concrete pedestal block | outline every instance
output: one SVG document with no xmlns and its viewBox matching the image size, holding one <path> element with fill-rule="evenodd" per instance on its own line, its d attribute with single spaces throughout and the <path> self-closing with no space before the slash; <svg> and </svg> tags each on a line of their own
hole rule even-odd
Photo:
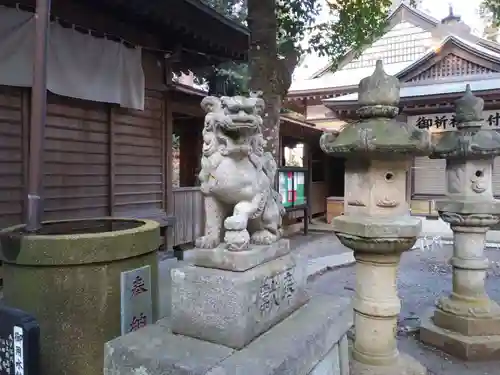
<svg viewBox="0 0 500 375">
<path fill-rule="evenodd" d="M 453 330 L 441 328 L 433 321 L 436 317 L 436 313 L 430 312 L 421 319 L 420 336 L 420 340 L 424 343 L 437 348 L 449 354 L 465 360 L 475 360 L 479 361 L 486 360 L 496 360 L 500 359 L 500 335 L 466 335 L 456 331 L 456 327 L 463 331 L 470 329 L 478 331 L 487 330 L 487 323 L 483 319 L 463 318 L 455 316 L 450 320 L 449 325 L 453 326 Z M 441 324 L 443 322 L 444 316 L 441 311 L 437 316 Z M 496 330 L 497 321 L 492 322 L 492 330 Z M 476 322 L 471 321 L 476 320 Z"/>
<path fill-rule="evenodd" d="M 159 285 L 158 288 L 159 292 L 158 305 L 159 303 L 158 312 L 158 317 L 159 319 L 167 317 L 170 317 L 171 313 L 172 296 L 171 295 L 171 270 L 177 268 L 181 268 L 191 264 L 187 261 L 182 260 L 180 261 L 176 258 L 171 258 L 159 262 L 158 269 L 159 267 L 158 274 Z"/>
<path fill-rule="evenodd" d="M 305 291 L 306 281 L 306 263 L 302 262 L 297 263 L 295 255 L 290 254 L 268 262 L 244 272 L 237 272 L 192 266 L 172 270 L 172 332 L 204 340 L 236 349 L 242 348 L 258 336 L 285 318 L 307 301 L 308 297 Z"/>
<path fill-rule="evenodd" d="M 268 375 L 303 375 L 318 374 L 317 369 L 321 368 L 322 363 L 336 363 L 331 357 L 336 345 L 342 346 L 346 333 L 352 325 L 352 308 L 348 299 L 333 299 L 329 296 L 316 296 L 287 318 L 240 350 L 236 350 L 228 347 L 172 333 L 167 319 L 111 341 L 105 345 L 105 356 L 104 375 Z M 333 374 L 347 375 L 344 364 L 338 362 L 339 367 Z"/>
<path fill-rule="evenodd" d="M 270 245 L 252 245 L 249 250 L 241 251 L 231 251 L 226 248 L 224 243 L 213 249 L 202 249 L 198 248 L 194 249 L 194 254 L 193 264 L 197 266 L 233 271 L 243 272 L 269 261 L 283 256 L 290 253 L 289 240 L 282 239 Z"/>
</svg>

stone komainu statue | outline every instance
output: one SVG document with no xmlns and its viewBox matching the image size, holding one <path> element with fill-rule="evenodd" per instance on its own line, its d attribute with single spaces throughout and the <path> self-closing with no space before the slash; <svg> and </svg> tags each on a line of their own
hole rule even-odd
<svg viewBox="0 0 500 375">
<path fill-rule="evenodd" d="M 264 101 L 256 96 L 246 97 L 240 96 L 219 98 L 211 96 L 202 99 L 201 105 L 206 113 L 203 132 L 203 148 L 199 178 L 205 206 L 205 235 L 195 241 L 198 248 L 215 248 L 223 242 L 229 250 L 237 251 L 247 249 L 249 244 L 268 245 L 277 241 L 282 236 L 282 217 L 285 213 L 280 196 L 273 188 L 277 169 L 276 162 L 270 153 L 264 152 L 263 147 L 265 142 L 262 133 L 262 114 L 264 110 Z"/>
</svg>

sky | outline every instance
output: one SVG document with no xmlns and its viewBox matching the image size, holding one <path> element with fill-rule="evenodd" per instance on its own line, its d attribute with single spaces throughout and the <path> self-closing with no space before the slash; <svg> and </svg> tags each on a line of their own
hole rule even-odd
<svg viewBox="0 0 500 375">
<path fill-rule="evenodd" d="M 427 14 L 427 10 L 434 18 L 441 19 L 447 16 L 449 12 L 449 5 L 452 5 L 455 14 L 461 16 L 463 21 L 473 29 L 477 29 L 478 33 L 482 33 L 483 26 L 478 14 L 479 6 L 481 2 L 480 0 L 422 0 L 422 8 Z"/>
<path fill-rule="evenodd" d="M 465 23 L 469 25 L 476 34 L 481 35 L 483 28 L 483 24 L 479 16 L 478 11 L 481 0 L 423 0 L 422 2 L 421 9 L 435 18 L 440 20 L 449 14 L 449 5 L 452 5 L 455 15 L 459 15 Z M 326 66 L 328 62 L 328 58 L 320 58 L 316 56 L 309 56 L 304 63 L 303 66 L 297 68 L 294 73 L 294 79 L 305 79 L 315 72 Z M 328 16 L 328 12 L 325 10 L 319 17 L 318 22 L 325 20 Z"/>
</svg>

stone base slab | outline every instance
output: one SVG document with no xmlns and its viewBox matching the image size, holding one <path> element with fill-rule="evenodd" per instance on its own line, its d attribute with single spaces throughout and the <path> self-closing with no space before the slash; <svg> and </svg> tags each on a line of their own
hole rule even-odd
<svg viewBox="0 0 500 375">
<path fill-rule="evenodd" d="M 193 261 L 194 265 L 203 267 L 242 272 L 274 259 L 284 256 L 290 252 L 289 239 L 281 239 L 275 243 L 265 246 L 251 245 L 249 249 L 244 251 L 230 251 L 226 249 L 224 243 L 214 249 L 204 249 L 196 248 L 193 250 L 194 254 Z"/>
<path fill-rule="evenodd" d="M 397 362 L 391 366 L 381 366 L 369 365 L 353 360 L 350 363 L 350 375 L 427 375 L 427 369 L 414 358 L 404 353 L 400 353 Z"/>
<path fill-rule="evenodd" d="M 189 266 L 172 270 L 172 332 L 200 339 L 233 348 L 240 349 L 271 327 L 285 318 L 309 300 L 306 292 L 307 262 L 296 262 L 296 254 L 289 254 L 283 257 L 268 262 L 244 272 L 237 272 L 194 266 Z"/>
<path fill-rule="evenodd" d="M 108 342 L 105 347 L 104 375 L 136 375 L 140 374 L 159 375 L 308 375 L 328 356 L 335 344 L 341 340 L 352 325 L 352 308 L 348 299 L 334 298 L 330 296 L 315 296 L 305 305 L 241 350 L 237 350 L 196 339 L 173 334 L 169 328 L 168 320 L 164 320 Z M 333 374 L 339 374 L 338 370 L 333 369 Z"/>
<path fill-rule="evenodd" d="M 481 318 L 460 316 L 446 312 L 438 308 L 435 310 L 432 321 L 436 325 L 441 328 L 467 336 L 483 336 L 500 335 L 500 316 L 488 318 Z"/>
<path fill-rule="evenodd" d="M 500 335 L 492 336 L 468 336 L 438 327 L 433 320 L 433 313 L 429 312 L 426 316 L 422 317 L 420 331 L 420 340 L 424 343 L 430 345 L 458 358 L 466 360 L 475 360 L 479 361 L 486 360 L 496 360 L 500 359 Z"/>
</svg>

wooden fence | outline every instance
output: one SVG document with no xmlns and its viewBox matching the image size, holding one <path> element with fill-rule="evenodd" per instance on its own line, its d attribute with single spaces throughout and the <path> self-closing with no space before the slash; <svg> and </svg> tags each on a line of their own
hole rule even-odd
<svg viewBox="0 0 500 375">
<path fill-rule="evenodd" d="M 195 242 L 193 241 L 202 235 L 204 222 L 204 209 L 202 196 L 199 187 L 182 187 L 178 188 L 174 188 L 174 214 L 176 218 L 176 222 L 174 230 L 173 246 Z M 326 187 L 324 183 L 313 183 L 311 192 L 312 202 L 312 210 L 311 214 L 318 214 L 326 211 Z M 288 213 L 288 218 L 299 218 L 303 216 L 302 211 Z"/>
<path fill-rule="evenodd" d="M 182 187 L 173 189 L 174 199 L 174 214 L 176 219 L 176 223 L 174 229 L 174 233 L 173 246 L 194 242 L 195 239 L 202 235 L 204 220 L 204 209 L 202 196 L 199 187 Z"/>
</svg>

